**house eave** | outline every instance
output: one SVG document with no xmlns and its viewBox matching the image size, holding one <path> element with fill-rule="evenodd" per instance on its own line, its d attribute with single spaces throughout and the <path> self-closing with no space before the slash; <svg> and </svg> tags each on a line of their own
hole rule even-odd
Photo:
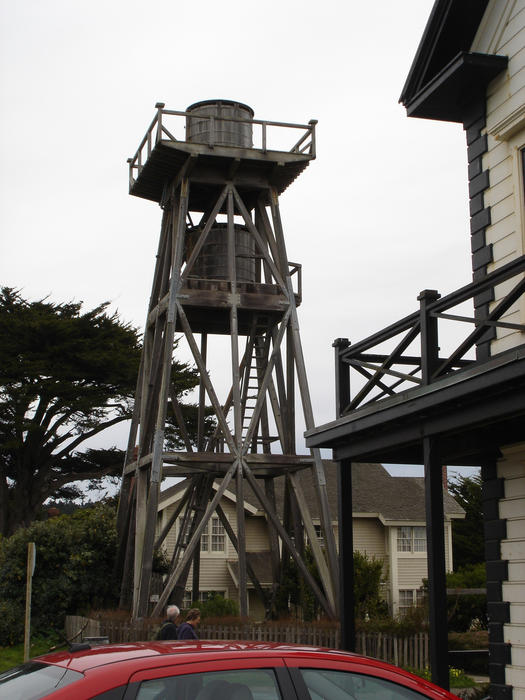
<svg viewBox="0 0 525 700">
<path fill-rule="evenodd" d="M 412 117 L 463 123 L 467 106 L 484 96 L 488 83 L 507 67 L 508 60 L 506 56 L 475 53 L 461 52 L 414 95 L 409 98 L 401 98 L 403 103 L 407 110 L 407 116 Z"/>
</svg>

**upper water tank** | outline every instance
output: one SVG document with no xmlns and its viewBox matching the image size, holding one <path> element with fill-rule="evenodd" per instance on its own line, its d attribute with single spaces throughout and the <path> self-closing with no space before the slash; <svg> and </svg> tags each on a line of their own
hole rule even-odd
<svg viewBox="0 0 525 700">
<path fill-rule="evenodd" d="M 192 142 L 229 146 L 236 146 L 248 148 L 253 147 L 252 134 L 252 124 L 232 120 L 253 120 L 254 112 L 250 107 L 244 104 L 228 100 L 207 100 L 191 104 L 186 111 L 202 117 L 214 117 L 212 134 L 212 121 L 208 118 L 186 117 L 186 140 Z"/>
</svg>

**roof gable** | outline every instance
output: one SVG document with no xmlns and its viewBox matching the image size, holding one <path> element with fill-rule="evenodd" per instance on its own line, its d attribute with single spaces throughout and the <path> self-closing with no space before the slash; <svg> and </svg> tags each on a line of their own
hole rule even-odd
<svg viewBox="0 0 525 700">
<path fill-rule="evenodd" d="M 355 514 L 376 514 L 384 521 L 396 521 L 405 520 L 425 522 L 425 505 L 424 482 L 423 478 L 391 476 L 381 464 L 363 463 L 352 463 L 352 480 L 353 510 Z M 332 517 L 337 518 L 338 502 L 337 464 L 324 459 L 327 495 Z M 311 516 L 315 519 L 319 518 L 318 501 L 312 476 L 309 470 L 302 470 L 299 474 L 299 478 Z M 187 484 L 186 480 L 161 493 L 159 509 L 163 509 L 180 499 Z M 244 483 L 245 510 L 252 515 L 262 512 L 259 502 L 249 484 Z M 444 489 L 444 511 L 446 516 L 463 517 L 465 512 L 450 494 Z M 282 514 L 284 493 L 284 477 L 279 477 L 275 483 L 276 506 L 277 512 Z M 235 480 L 231 481 L 224 496 L 235 501 Z"/>
<path fill-rule="evenodd" d="M 407 109 L 408 116 L 461 122 L 468 104 L 485 93 L 486 84 L 507 66 L 506 57 L 489 54 L 472 52 L 472 46 L 488 5 L 488 0 L 436 0 L 433 7 L 399 100 Z"/>
<path fill-rule="evenodd" d="M 400 97 L 400 103 L 409 100 L 461 52 L 469 51 L 489 0 L 436 0 L 433 7 L 407 78 Z"/>
</svg>

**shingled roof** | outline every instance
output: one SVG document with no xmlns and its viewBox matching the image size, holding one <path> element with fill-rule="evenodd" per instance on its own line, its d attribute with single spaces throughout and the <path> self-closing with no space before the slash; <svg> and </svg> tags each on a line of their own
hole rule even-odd
<svg viewBox="0 0 525 700">
<path fill-rule="evenodd" d="M 353 511 L 356 514 L 376 514 L 384 520 L 395 521 L 400 520 L 425 521 L 425 511 L 424 479 L 414 477 L 393 477 L 381 464 L 361 463 L 353 463 L 352 470 Z M 327 483 L 327 494 L 333 518 L 338 516 L 336 465 L 333 461 L 324 460 L 324 464 Z M 319 518 L 318 505 L 311 473 L 306 469 L 298 474 L 312 517 Z M 444 515 L 455 517 L 463 517 L 464 511 L 450 494 L 444 489 Z M 183 491 L 187 482 L 183 481 L 161 492 L 160 508 L 166 501 L 179 492 Z M 284 488 L 284 477 L 278 477 L 275 488 L 278 513 L 282 511 Z M 245 482 L 244 495 L 245 502 L 260 510 L 260 505 L 250 485 Z M 232 480 L 227 490 L 231 493 L 236 493 L 235 480 Z"/>
</svg>

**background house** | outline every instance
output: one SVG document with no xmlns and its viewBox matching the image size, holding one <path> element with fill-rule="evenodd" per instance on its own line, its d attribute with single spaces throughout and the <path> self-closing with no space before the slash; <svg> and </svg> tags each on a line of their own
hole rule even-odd
<svg viewBox="0 0 525 700">
<path fill-rule="evenodd" d="M 383 561 L 385 582 L 383 592 L 392 614 L 401 613 L 419 601 L 423 579 L 427 577 L 424 489 L 423 479 L 410 477 L 392 477 L 380 464 L 358 464 L 353 471 L 353 504 L 354 546 L 356 550 Z M 218 515 L 214 513 L 201 540 L 200 597 L 205 598 L 209 592 L 215 591 L 234 599 L 238 598 L 238 572 L 236 552 Z M 259 508 L 254 493 L 246 486 L 244 506 L 246 522 L 246 542 L 247 556 L 263 589 L 270 590 L 275 583 L 272 575 L 269 532 L 264 512 Z M 185 484 L 182 482 L 162 492 L 159 506 L 158 533 L 170 519 L 184 494 Z M 464 511 L 445 490 L 445 534 L 447 570 L 452 570 L 452 519 L 464 517 Z M 325 462 L 328 495 L 332 514 L 337 514 L 337 487 L 336 468 L 333 462 Z M 320 523 L 314 487 L 306 473 L 302 471 L 301 480 L 308 505 L 320 534 Z M 233 488 L 228 488 L 221 502 L 221 507 L 236 534 L 236 495 Z M 249 580 L 249 614 L 258 619 L 264 618 L 264 606 Z M 183 516 L 182 511 L 164 542 L 165 554 L 172 557 Z M 284 478 L 279 480 L 281 488 L 276 490 L 277 510 L 282 514 Z M 191 603 L 192 570 L 186 584 L 185 607 Z M 333 524 L 337 541 L 337 519 Z"/>
</svg>

